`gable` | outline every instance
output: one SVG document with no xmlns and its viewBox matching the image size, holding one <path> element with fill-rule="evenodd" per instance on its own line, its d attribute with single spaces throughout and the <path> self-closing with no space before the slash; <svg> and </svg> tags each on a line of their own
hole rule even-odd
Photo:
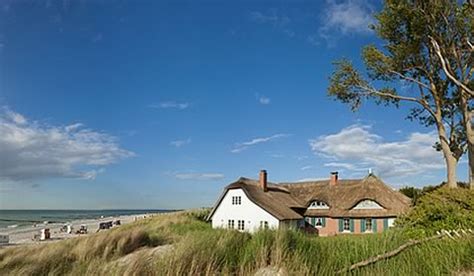
<svg viewBox="0 0 474 276">
<path fill-rule="evenodd" d="M 267 218 L 261 220 L 278 220 L 277 217 L 255 202 L 248 195 L 244 189 L 238 188 L 232 189 L 227 189 L 218 201 L 216 205 L 208 216 L 208 220 L 214 220 L 215 216 L 219 219 L 224 216 L 225 218 L 229 215 L 238 215 L 242 217 L 260 217 Z M 239 199 L 236 203 L 234 200 L 237 196 Z"/>
<path fill-rule="evenodd" d="M 366 199 L 365 199 L 356 204 L 352 209 L 356 210 L 359 209 L 386 209 L 383 207 L 375 201 L 374 200 Z"/>
</svg>

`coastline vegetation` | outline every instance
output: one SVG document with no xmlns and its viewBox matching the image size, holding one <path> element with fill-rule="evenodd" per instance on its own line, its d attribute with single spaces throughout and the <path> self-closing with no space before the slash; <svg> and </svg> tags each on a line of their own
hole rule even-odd
<svg viewBox="0 0 474 276">
<path fill-rule="evenodd" d="M 275 269 L 284 275 L 334 275 L 336 271 L 346 268 L 352 264 L 394 249 L 413 238 L 414 233 L 419 236 L 428 235 L 428 232 L 418 231 L 412 232 L 422 226 L 414 227 L 408 217 L 423 217 L 418 206 L 395 228 L 383 233 L 364 235 L 344 235 L 323 238 L 291 230 L 265 230 L 253 235 L 221 229 L 213 229 L 204 219 L 209 210 L 197 210 L 163 214 L 107 231 L 67 240 L 44 244 L 18 246 L 0 249 L 0 274 L 5 275 L 215 275 L 252 275 L 262 269 Z M 352 275 L 442 275 L 460 271 L 472 271 L 474 267 L 474 236 L 470 235 L 455 239 L 443 238 L 418 245 L 404 251 L 392 258 L 346 273 Z M 427 195 L 443 198 L 438 205 L 452 204 L 452 199 L 460 199 L 449 194 L 448 189 L 441 188 L 436 195 Z M 442 217 L 438 220 L 451 220 L 450 216 Z M 424 208 L 427 213 L 438 210 Z M 466 200 L 472 202 L 473 197 L 465 196 Z M 472 211 L 465 209 L 465 214 L 472 215 Z M 472 205 L 460 204 L 466 208 L 472 208 Z M 421 200 L 419 206 L 424 206 Z"/>
</svg>

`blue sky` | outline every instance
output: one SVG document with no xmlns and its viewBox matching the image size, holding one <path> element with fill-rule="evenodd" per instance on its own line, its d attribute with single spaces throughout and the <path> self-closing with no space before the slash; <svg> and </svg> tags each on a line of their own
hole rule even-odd
<svg viewBox="0 0 474 276">
<path fill-rule="evenodd" d="M 369 168 L 394 187 L 409 185 L 420 186 L 439 183 L 445 177 L 441 155 L 430 148 L 436 138 L 433 129 L 405 120 L 407 109 L 383 108 L 367 102 L 359 112 L 352 113 L 348 107 L 329 98 L 326 91 L 334 60 L 345 57 L 360 65 L 360 48 L 369 43 L 382 44 L 366 26 L 373 21 L 372 13 L 381 8 L 378 2 L 352 1 L 237 1 L 225 3 L 218 1 L 6 1 L 0 4 L 0 128 L 3 132 L 0 144 L 0 208 L 186 208 L 212 205 L 224 186 L 241 176 L 257 177 L 259 169 L 268 169 L 270 182 L 327 178 L 330 171 L 339 170 L 341 178 L 363 177 Z M 466 179 L 466 166 L 463 160 L 459 167 L 460 180 Z"/>
</svg>

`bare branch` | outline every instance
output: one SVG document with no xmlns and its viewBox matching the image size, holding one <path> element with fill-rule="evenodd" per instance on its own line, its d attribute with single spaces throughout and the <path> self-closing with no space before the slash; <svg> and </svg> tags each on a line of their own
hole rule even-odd
<svg viewBox="0 0 474 276">
<path fill-rule="evenodd" d="M 367 95 L 376 95 L 381 97 L 385 97 L 397 100 L 412 102 L 419 104 L 433 116 L 433 118 L 437 118 L 435 113 L 430 107 L 428 103 L 423 99 L 419 99 L 417 98 L 398 95 L 394 95 L 389 93 L 382 92 L 374 88 L 368 86 L 362 85 L 356 85 L 357 88 L 367 91 Z"/>
<path fill-rule="evenodd" d="M 407 81 L 413 82 L 429 90 L 431 90 L 431 88 L 426 84 L 420 81 L 404 75 L 396 71 L 390 70 L 389 72 L 398 76 L 403 79 Z"/>
<path fill-rule="evenodd" d="M 467 38 L 466 37 L 466 41 L 469 47 L 470 47 L 470 51 L 473 52 L 474 52 L 474 44 L 470 42 L 471 41 Z"/>
<path fill-rule="evenodd" d="M 436 54 L 440 60 L 443 70 L 449 79 L 454 82 L 457 86 L 461 88 L 473 97 L 474 97 L 474 91 L 472 90 L 464 84 L 451 74 L 451 70 L 446 66 L 448 66 L 441 52 L 439 45 L 436 40 L 432 37 L 430 37 L 432 45 L 434 49 Z"/>
</svg>

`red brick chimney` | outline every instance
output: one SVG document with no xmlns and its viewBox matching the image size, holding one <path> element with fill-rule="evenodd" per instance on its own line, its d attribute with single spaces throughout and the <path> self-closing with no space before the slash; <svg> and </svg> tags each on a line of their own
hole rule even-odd
<svg viewBox="0 0 474 276">
<path fill-rule="evenodd" d="M 267 174 L 266 170 L 261 170 L 259 176 L 259 184 L 263 191 L 266 192 L 268 191 L 267 184 Z"/>
<path fill-rule="evenodd" d="M 331 173 L 330 180 L 329 182 L 330 186 L 334 186 L 337 185 L 338 179 L 338 172 L 336 171 L 332 172 Z"/>
</svg>

